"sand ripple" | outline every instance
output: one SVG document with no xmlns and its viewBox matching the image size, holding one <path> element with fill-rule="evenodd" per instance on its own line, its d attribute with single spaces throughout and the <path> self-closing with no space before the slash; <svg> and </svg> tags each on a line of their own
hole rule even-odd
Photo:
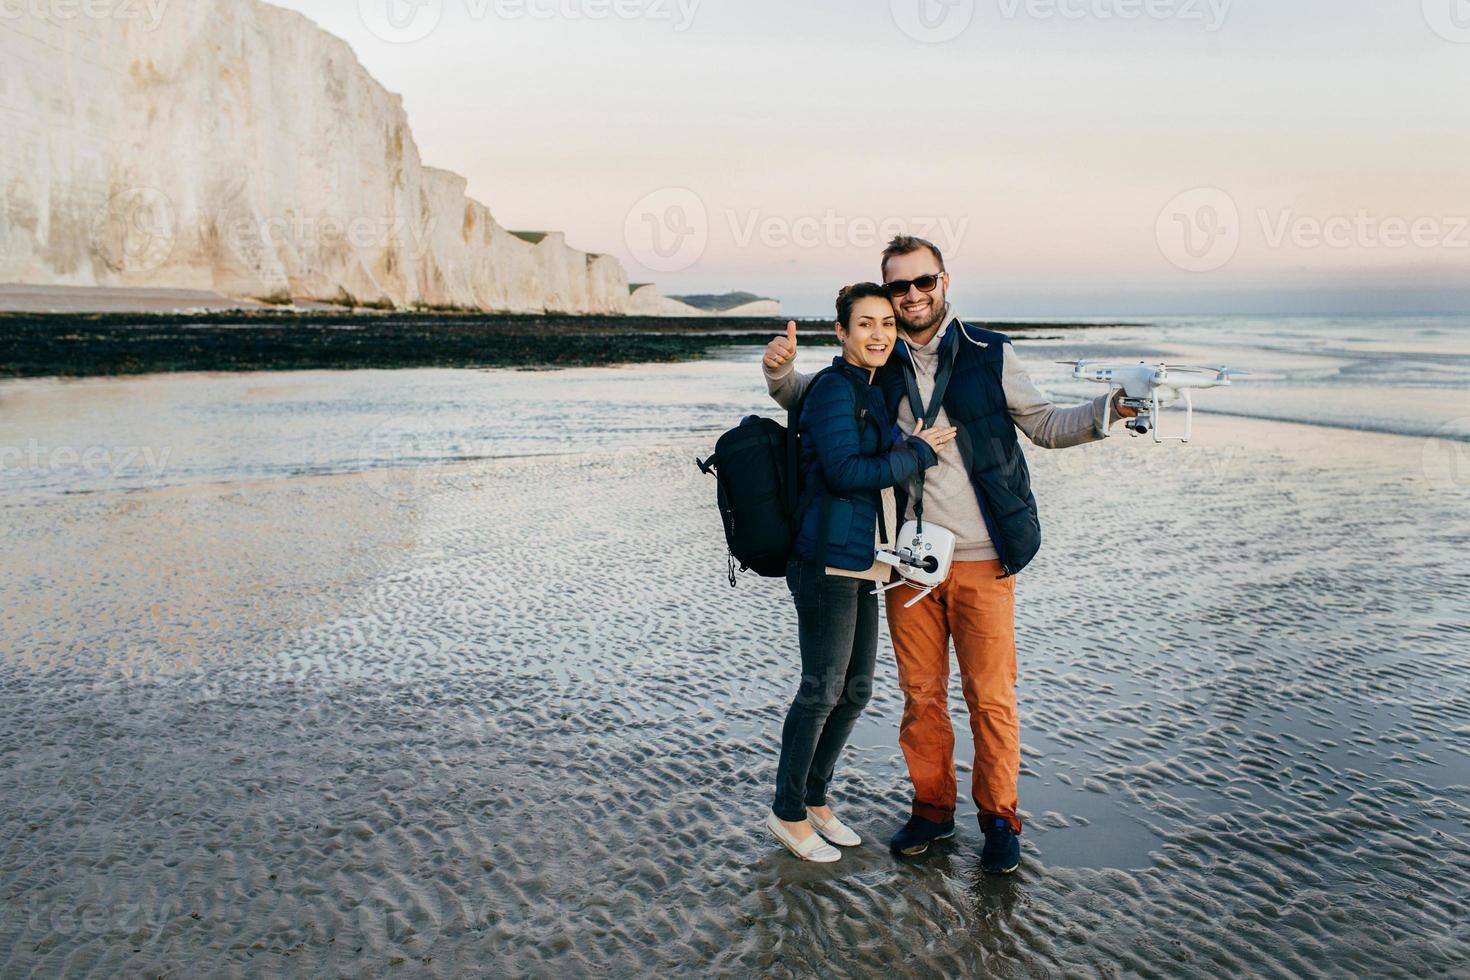
<svg viewBox="0 0 1470 980">
<path fill-rule="evenodd" d="M 1432 493 L 1416 475 L 1413 440 L 1212 420 L 1213 438 L 1172 463 L 1127 439 L 1064 454 L 1032 453 L 1049 542 L 1019 588 L 1027 863 L 1011 881 L 982 877 L 971 808 L 956 842 L 919 861 L 895 861 L 881 845 L 907 809 L 892 658 L 881 657 L 878 691 L 841 771 L 840 808 L 870 841 L 833 869 L 796 864 L 759 833 L 794 663 L 794 617 L 780 582 L 724 584 L 709 482 L 690 465 L 694 447 L 575 460 L 524 460 L 465 468 L 386 494 L 367 477 L 30 503 L 0 508 L 7 560 L 0 681 L 0 975 L 626 974 L 695 969 L 742 975 L 1464 975 L 1470 956 L 1470 601 L 1465 494 Z M 1143 471 L 1158 505 L 1146 508 L 1129 479 Z"/>
</svg>

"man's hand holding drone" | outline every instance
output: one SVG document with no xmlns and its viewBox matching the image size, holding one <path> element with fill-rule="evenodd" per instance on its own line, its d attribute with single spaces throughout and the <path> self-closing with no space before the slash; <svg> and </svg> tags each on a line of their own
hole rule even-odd
<svg viewBox="0 0 1470 980">
<path fill-rule="evenodd" d="M 1112 400 L 1112 408 L 1122 418 L 1133 418 L 1137 417 L 1139 413 L 1137 409 L 1124 405 L 1123 400 L 1125 396 L 1124 390 L 1120 389 L 1114 393 Z"/>
</svg>

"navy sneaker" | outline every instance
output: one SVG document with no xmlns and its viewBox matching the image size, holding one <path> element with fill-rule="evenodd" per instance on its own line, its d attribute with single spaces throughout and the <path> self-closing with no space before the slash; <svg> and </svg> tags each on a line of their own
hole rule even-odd
<svg viewBox="0 0 1470 980">
<path fill-rule="evenodd" d="M 1013 829 L 1006 817 L 982 815 L 979 820 L 986 839 L 981 858 L 981 870 L 989 874 L 1010 874 L 1019 868 L 1021 852 L 1018 833 Z"/>
<path fill-rule="evenodd" d="M 953 837 L 956 831 L 953 819 L 940 823 L 915 815 L 890 840 L 890 850 L 908 856 L 916 856 L 925 853 L 933 841 Z"/>
</svg>

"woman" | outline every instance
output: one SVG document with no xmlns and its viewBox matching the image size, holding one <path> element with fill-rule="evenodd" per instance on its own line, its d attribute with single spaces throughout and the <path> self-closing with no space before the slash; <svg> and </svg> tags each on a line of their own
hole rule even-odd
<svg viewBox="0 0 1470 980">
<path fill-rule="evenodd" d="M 950 426 L 901 438 L 873 379 L 898 343 L 894 310 L 883 288 L 871 282 L 845 287 L 838 295 L 836 333 L 843 350 L 831 369 L 818 375 L 808 390 L 799 421 L 803 499 L 787 580 L 797 610 L 802 668 L 801 687 L 785 719 L 775 798 L 766 828 L 801 860 L 832 863 L 841 855 L 831 844 L 856 847 L 862 840 L 834 815 L 826 797 L 837 759 L 870 695 L 877 643 L 877 603 L 874 584 L 888 581 L 889 566 L 876 563 L 873 554 L 898 532 L 892 488 L 938 462 L 936 454 L 954 441 L 956 430 Z"/>
</svg>

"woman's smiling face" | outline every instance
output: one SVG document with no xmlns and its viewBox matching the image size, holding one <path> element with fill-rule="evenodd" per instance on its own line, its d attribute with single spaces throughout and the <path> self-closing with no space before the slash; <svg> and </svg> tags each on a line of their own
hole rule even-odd
<svg viewBox="0 0 1470 980">
<path fill-rule="evenodd" d="M 837 335 L 842 344 L 845 360 L 857 366 L 872 369 L 880 368 L 887 362 L 897 340 L 896 318 L 891 302 L 885 297 L 863 297 L 854 303 L 849 315 L 849 321 L 845 331 L 841 323 L 837 327 Z"/>
</svg>

